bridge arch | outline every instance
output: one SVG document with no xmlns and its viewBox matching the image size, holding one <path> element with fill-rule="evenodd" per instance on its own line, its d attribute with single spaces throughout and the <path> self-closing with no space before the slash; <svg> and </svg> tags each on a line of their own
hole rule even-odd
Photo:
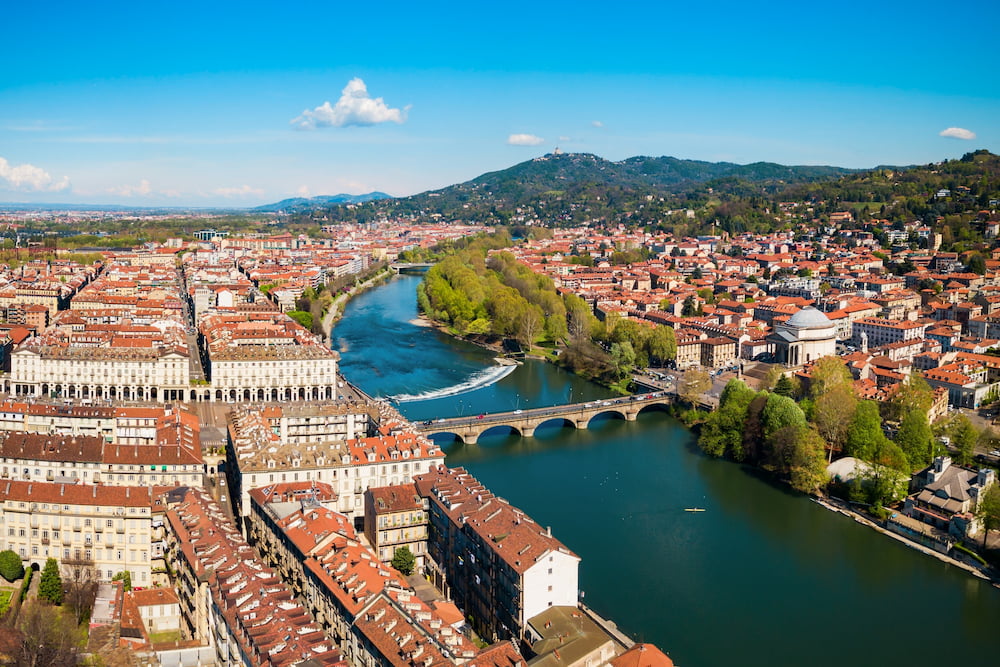
<svg viewBox="0 0 1000 667">
<path fill-rule="evenodd" d="M 670 412 L 670 404 L 666 402 L 655 402 L 653 403 L 648 403 L 640 407 L 637 414 L 642 414 L 652 412 Z"/>
<path fill-rule="evenodd" d="M 587 423 L 588 427 L 594 420 L 604 417 L 610 417 L 624 421 L 628 420 L 628 416 L 624 410 L 613 408 L 601 410 L 590 415 L 587 419 Z"/>
<path fill-rule="evenodd" d="M 554 424 L 561 428 L 571 427 L 577 429 L 582 428 L 578 422 L 578 421 L 567 416 L 555 416 L 539 422 L 533 427 L 533 432 L 537 432 L 540 428 L 551 428 Z"/>
<path fill-rule="evenodd" d="M 502 433 L 505 434 L 515 435 L 519 437 L 524 437 L 525 435 L 524 431 L 516 426 L 509 424 L 492 424 L 478 431 L 476 438 L 477 440 L 488 434 L 498 435 Z M 498 430 L 499 429 L 501 433 L 490 433 Z"/>
<path fill-rule="evenodd" d="M 436 444 L 441 445 L 452 441 L 466 444 L 466 440 L 461 434 L 451 431 L 435 431 L 437 432 L 430 433 L 426 436 Z"/>
</svg>

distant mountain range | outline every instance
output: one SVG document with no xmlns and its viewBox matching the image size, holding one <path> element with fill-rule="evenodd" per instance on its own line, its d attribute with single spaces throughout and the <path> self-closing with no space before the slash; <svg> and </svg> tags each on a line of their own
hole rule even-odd
<svg viewBox="0 0 1000 667">
<path fill-rule="evenodd" d="M 290 213 L 315 210 L 324 208 L 334 205 L 355 203 L 362 203 L 376 200 L 391 199 L 391 195 L 381 192 L 375 191 L 370 193 L 358 195 L 341 194 L 324 196 L 318 196 L 310 198 L 291 198 L 282 200 L 276 203 L 255 207 L 249 210 L 255 212 L 283 212 Z"/>
</svg>

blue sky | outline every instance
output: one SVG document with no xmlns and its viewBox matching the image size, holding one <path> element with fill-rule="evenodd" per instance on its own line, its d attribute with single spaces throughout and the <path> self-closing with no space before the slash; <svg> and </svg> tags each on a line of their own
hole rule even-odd
<svg viewBox="0 0 1000 667">
<path fill-rule="evenodd" d="M 618 160 L 635 155 L 667 155 L 694 159 L 865 167 L 938 161 L 980 148 L 1000 153 L 1000 55 L 989 33 L 1000 19 L 1000 3 L 846 2 L 821 6 L 803 2 L 683 4 L 554 2 L 345 4 L 56 2 L 12 4 L 4 10 L 6 61 L 0 72 L 0 201 L 244 207 L 293 196 L 381 191 L 400 196 L 449 185 L 561 148 Z"/>
</svg>

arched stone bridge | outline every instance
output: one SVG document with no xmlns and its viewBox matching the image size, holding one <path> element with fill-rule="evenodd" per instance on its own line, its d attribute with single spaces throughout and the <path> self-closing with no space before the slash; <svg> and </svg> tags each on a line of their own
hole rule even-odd
<svg viewBox="0 0 1000 667">
<path fill-rule="evenodd" d="M 524 437 L 531 437 L 540 425 L 550 422 L 554 422 L 579 429 L 588 428 L 592 420 L 599 415 L 615 415 L 628 421 L 634 421 L 641 412 L 652 409 L 666 409 L 673 401 L 673 396 L 662 392 L 651 394 L 632 395 L 627 397 L 497 413 L 440 419 L 416 424 L 419 432 L 428 437 L 439 434 L 452 434 L 467 444 L 475 444 L 483 433 L 497 427 L 507 427 Z"/>
</svg>

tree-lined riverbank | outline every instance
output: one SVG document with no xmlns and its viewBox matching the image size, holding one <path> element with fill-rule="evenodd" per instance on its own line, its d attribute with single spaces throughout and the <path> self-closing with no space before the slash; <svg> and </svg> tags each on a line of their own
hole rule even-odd
<svg viewBox="0 0 1000 667">
<path fill-rule="evenodd" d="M 523 509 L 582 557 L 581 581 L 586 603 L 632 636 L 656 643 L 683 665 L 755 665 L 938 664 L 992 665 L 997 662 L 992 631 L 1000 622 L 1000 591 L 962 571 L 907 547 L 770 481 L 752 470 L 701 454 L 688 431 L 664 415 L 650 414 L 630 423 L 609 420 L 590 430 L 541 429 L 534 438 L 509 437 L 500 432 L 484 435 L 477 446 L 445 445 L 449 466 L 464 466 L 495 493 Z M 429 399 L 399 403 L 402 413 L 414 420 L 597 399 L 610 393 L 552 365 L 530 361 L 492 382 L 493 354 L 428 328 L 414 326 L 416 277 L 401 277 L 353 299 L 332 334 L 347 378 L 372 395 L 428 395 Z M 908 642 L 914 625 L 933 613 L 936 633 L 948 641 Z M 465 384 L 462 393 L 442 394 L 440 390 Z M 686 513 L 684 507 L 705 507 L 706 513 Z M 836 650 L 817 650 L 834 643 Z"/>
</svg>

